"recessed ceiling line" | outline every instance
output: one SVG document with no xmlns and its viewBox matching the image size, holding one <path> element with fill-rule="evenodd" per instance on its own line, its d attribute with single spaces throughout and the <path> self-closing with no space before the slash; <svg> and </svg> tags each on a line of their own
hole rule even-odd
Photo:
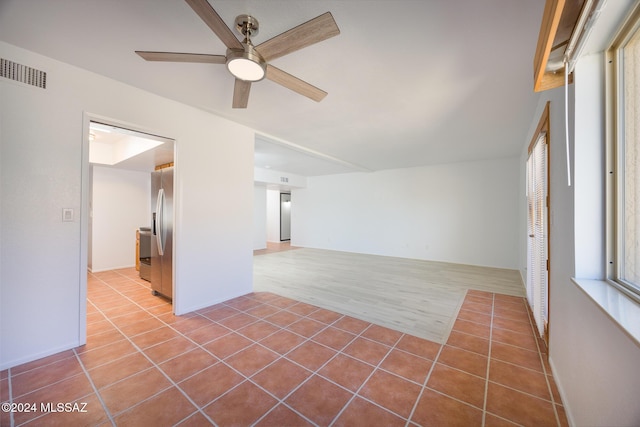
<svg viewBox="0 0 640 427">
<path fill-rule="evenodd" d="M 272 143 L 318 158 L 333 162 L 361 172 L 373 172 L 373 170 L 351 162 L 305 147 L 285 140 L 262 132 L 256 132 L 256 137 L 262 137 L 267 142 Z"/>
</svg>

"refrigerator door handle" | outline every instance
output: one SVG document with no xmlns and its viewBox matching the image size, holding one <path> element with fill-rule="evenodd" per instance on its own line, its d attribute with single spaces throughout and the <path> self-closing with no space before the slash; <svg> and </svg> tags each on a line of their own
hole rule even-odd
<svg viewBox="0 0 640 427">
<path fill-rule="evenodd" d="M 158 192 L 157 202 L 156 207 L 156 225 L 157 229 L 156 236 L 156 240 L 158 251 L 158 253 L 161 257 L 164 253 L 163 230 L 163 219 L 164 197 L 164 191 L 161 187 Z"/>
</svg>

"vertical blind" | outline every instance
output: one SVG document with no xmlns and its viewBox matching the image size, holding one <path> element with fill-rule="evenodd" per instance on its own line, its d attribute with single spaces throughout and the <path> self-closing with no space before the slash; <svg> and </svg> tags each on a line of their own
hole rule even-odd
<svg viewBox="0 0 640 427">
<path fill-rule="evenodd" d="M 533 313 L 540 335 L 544 335 L 548 317 L 548 303 L 547 234 L 547 150 L 546 133 L 542 132 L 534 145 L 527 161 L 527 191 L 528 213 L 528 250 L 527 297 Z"/>
</svg>

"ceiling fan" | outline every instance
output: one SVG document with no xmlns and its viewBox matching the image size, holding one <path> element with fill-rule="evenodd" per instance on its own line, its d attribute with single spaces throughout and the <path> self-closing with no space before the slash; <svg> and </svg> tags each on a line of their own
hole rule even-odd
<svg viewBox="0 0 640 427">
<path fill-rule="evenodd" d="M 249 15 L 241 15 L 235 18 L 235 29 L 246 38 L 241 43 L 231 30 L 224 22 L 207 0 L 185 0 L 196 13 L 220 39 L 227 47 L 226 55 L 167 52 L 135 51 L 139 56 L 148 61 L 180 62 L 226 64 L 228 69 L 235 78 L 232 108 L 246 108 L 252 83 L 266 78 L 300 94 L 318 102 L 326 96 L 326 92 L 268 63 L 272 60 L 337 35 L 340 31 L 332 15 L 328 12 L 276 36 L 256 46 L 252 44 L 251 37 L 258 34 L 259 24 L 256 18 Z"/>
</svg>

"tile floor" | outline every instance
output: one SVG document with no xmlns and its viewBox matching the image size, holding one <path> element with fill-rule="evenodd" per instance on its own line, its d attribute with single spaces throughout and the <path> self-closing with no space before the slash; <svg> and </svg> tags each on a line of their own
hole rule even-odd
<svg viewBox="0 0 640 427">
<path fill-rule="evenodd" d="M 445 346 L 273 294 L 254 293 L 183 316 L 174 316 L 165 300 L 151 296 L 148 284 L 138 278 L 134 268 L 89 275 L 87 345 L 0 372 L 0 400 L 32 412 L 1 412 L 0 426 L 106 425 L 129 426 L 249 426 L 514 426 L 566 426 L 566 417 L 540 342 L 533 336 L 529 313 L 522 298 L 469 290 Z M 43 412 L 43 404 L 78 403 L 68 408 L 87 412 Z"/>
</svg>

